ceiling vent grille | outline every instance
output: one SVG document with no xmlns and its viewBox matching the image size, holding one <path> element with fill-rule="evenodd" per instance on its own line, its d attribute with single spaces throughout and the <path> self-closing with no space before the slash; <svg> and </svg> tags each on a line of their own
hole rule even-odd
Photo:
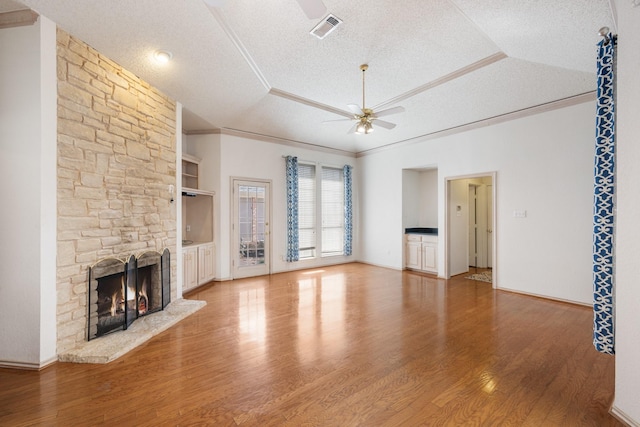
<svg viewBox="0 0 640 427">
<path fill-rule="evenodd" d="M 334 15 L 329 14 L 314 27 L 309 33 L 320 39 L 324 38 L 331 32 L 340 24 L 343 22 L 343 21 Z"/>
</svg>

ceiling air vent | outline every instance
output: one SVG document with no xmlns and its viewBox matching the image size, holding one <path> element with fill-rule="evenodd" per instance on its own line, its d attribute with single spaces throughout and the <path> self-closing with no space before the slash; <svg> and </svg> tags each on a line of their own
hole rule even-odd
<svg viewBox="0 0 640 427">
<path fill-rule="evenodd" d="M 310 34 L 315 36 L 320 39 L 324 38 L 340 24 L 342 23 L 342 20 L 335 16 L 331 14 L 329 14 L 314 27 L 310 32 Z"/>
</svg>

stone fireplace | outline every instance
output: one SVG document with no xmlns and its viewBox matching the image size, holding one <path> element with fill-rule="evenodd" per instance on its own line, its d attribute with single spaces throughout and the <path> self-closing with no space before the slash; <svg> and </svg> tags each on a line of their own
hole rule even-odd
<svg viewBox="0 0 640 427">
<path fill-rule="evenodd" d="M 171 290 L 170 285 L 170 251 L 166 248 L 162 254 L 154 251 L 147 251 L 138 256 L 131 255 L 126 261 L 115 258 L 107 258 L 100 261 L 89 268 L 88 292 L 87 339 L 91 340 L 119 330 L 125 330 L 138 318 L 164 309 L 170 301 Z"/>
<path fill-rule="evenodd" d="M 123 335 L 108 333 L 127 327 L 129 332 L 146 317 L 148 321 L 158 316 L 140 316 L 165 305 L 169 298 L 175 302 L 178 296 L 176 287 L 165 287 L 164 292 L 147 287 L 140 297 L 134 289 L 140 279 L 143 288 L 161 276 L 163 281 L 176 283 L 176 262 L 169 266 L 141 255 L 135 257 L 135 274 L 125 270 L 132 265 L 131 254 L 156 253 L 168 250 L 175 255 L 177 250 L 177 208 L 170 188 L 177 188 L 176 102 L 93 48 L 58 28 L 57 33 L 57 266 L 57 354 L 63 354 L 85 345 L 89 336 L 105 333 L 111 336 Z M 102 277 L 107 296 L 101 295 L 101 303 L 90 310 L 88 300 L 97 301 L 97 280 L 91 287 L 93 295 L 89 295 L 87 281 L 91 267 L 94 278 Z M 120 260 L 104 266 L 99 277 L 96 266 L 104 259 Z M 107 339 L 103 337 L 91 342 L 97 344 Z"/>
</svg>

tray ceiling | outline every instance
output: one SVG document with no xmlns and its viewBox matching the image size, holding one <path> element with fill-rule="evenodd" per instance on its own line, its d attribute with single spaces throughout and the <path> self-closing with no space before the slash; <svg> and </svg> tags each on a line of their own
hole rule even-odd
<svg viewBox="0 0 640 427">
<path fill-rule="evenodd" d="M 305 143 L 355 153 L 359 153 L 509 113 L 574 97 L 580 103 L 595 89 L 595 56 L 600 26 L 614 27 L 609 0 L 582 0 L 521 2 L 457 0 L 410 0 L 402 2 L 375 0 L 324 0 L 328 12 L 344 21 L 322 41 L 308 33 L 320 20 L 309 20 L 295 0 L 226 0 L 218 7 L 209 7 L 201 0 L 22 0 L 26 5 L 182 103 L 185 108 L 184 129 L 187 133 L 219 129 Z M 348 115 L 347 104 L 362 104 L 362 78 L 359 65 L 369 63 L 366 79 L 366 106 L 379 109 L 402 105 L 407 112 L 384 118 L 398 125 L 391 131 L 374 126 L 375 132 L 368 135 L 347 134 L 352 122 L 321 123 Z M 173 60 L 163 68 L 151 60 L 151 54 L 159 48 L 173 52 Z M 0 0 L 0 10 L 14 10 L 16 1 Z"/>
</svg>

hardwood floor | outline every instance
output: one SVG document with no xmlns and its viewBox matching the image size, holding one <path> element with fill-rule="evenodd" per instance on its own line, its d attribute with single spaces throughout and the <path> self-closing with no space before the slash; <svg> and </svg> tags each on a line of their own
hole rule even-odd
<svg viewBox="0 0 640 427">
<path fill-rule="evenodd" d="M 357 264 L 310 270 L 213 284 L 197 290 L 186 297 L 206 300 L 208 306 L 107 366 L 57 363 L 39 372 L 0 369 L 0 426 L 54 425 L 67 426 L 109 425 L 138 426 L 178 425 L 255 426 L 415 426 L 420 425 L 509 426 L 622 426 L 607 412 L 613 397 L 614 358 L 595 352 L 591 342 L 592 314 L 590 308 L 493 290 L 490 284 L 457 277 L 447 282 L 421 273 L 403 272 Z"/>
</svg>

